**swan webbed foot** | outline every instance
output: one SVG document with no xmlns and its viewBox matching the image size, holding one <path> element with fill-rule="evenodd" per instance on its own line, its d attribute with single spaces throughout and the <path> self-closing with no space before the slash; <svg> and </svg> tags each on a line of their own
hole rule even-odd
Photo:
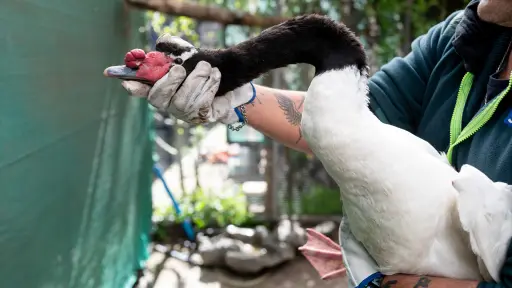
<svg viewBox="0 0 512 288">
<path fill-rule="evenodd" d="M 340 246 L 329 238 L 313 229 L 307 229 L 307 236 L 308 238 L 307 243 L 299 248 L 301 252 L 317 271 L 322 279 L 326 280 L 344 276 L 346 272 L 346 270 L 343 264 L 343 260 Z"/>
</svg>

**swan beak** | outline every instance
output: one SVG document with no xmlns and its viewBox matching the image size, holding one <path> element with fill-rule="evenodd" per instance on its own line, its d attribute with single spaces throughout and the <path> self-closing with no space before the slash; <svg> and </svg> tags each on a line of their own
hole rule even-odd
<svg viewBox="0 0 512 288">
<path fill-rule="evenodd" d="M 137 76 L 137 70 L 135 69 L 130 68 L 124 65 L 120 65 L 116 66 L 111 66 L 107 68 L 103 71 L 104 76 L 112 78 L 117 78 L 122 80 L 137 81 L 142 83 L 144 84 L 151 85 L 155 84 L 153 82 L 147 79 Z"/>
<path fill-rule="evenodd" d="M 137 71 L 124 65 L 119 65 L 117 66 L 111 66 L 105 69 L 103 74 L 107 77 L 117 78 L 125 80 L 138 80 L 136 76 Z"/>
</svg>

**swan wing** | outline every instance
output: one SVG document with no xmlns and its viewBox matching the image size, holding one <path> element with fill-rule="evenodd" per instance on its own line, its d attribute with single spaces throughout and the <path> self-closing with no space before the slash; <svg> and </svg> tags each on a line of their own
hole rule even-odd
<svg viewBox="0 0 512 288">
<path fill-rule="evenodd" d="M 458 206 L 459 215 L 462 226 L 465 231 L 469 233 L 471 246 L 474 253 L 480 258 L 488 272 L 495 282 L 499 282 L 499 273 L 504 261 L 509 242 L 512 236 L 512 186 L 499 182 L 494 182 L 483 173 L 477 169 L 469 165 L 463 165 L 457 179 L 453 180 L 453 185 L 459 193 Z"/>
</svg>

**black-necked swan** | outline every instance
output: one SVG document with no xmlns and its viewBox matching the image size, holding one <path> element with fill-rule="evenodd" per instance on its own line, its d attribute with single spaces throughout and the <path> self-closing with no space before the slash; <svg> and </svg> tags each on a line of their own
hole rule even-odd
<svg viewBox="0 0 512 288">
<path fill-rule="evenodd" d="M 463 227 L 459 218 L 457 202 L 459 194 L 452 184 L 459 176 L 457 171 L 450 166 L 444 154 L 440 153 L 427 142 L 402 129 L 382 123 L 371 112 L 368 106 L 368 70 L 365 51 L 355 35 L 343 25 L 323 16 L 308 15 L 294 18 L 265 30 L 258 36 L 228 49 L 216 50 L 198 49 L 180 38 L 164 35 L 157 40 L 156 52 L 130 51 L 126 57 L 126 66 L 115 66 L 105 69 L 106 76 L 143 81 L 149 85 L 164 76 L 170 65 L 183 65 L 189 74 L 199 61 L 205 60 L 221 71 L 222 77 L 217 96 L 222 95 L 256 78 L 269 70 L 295 63 L 309 63 L 315 67 L 316 74 L 308 89 L 303 111 L 301 127 L 303 135 L 312 150 L 339 186 L 344 209 L 353 234 L 364 246 L 377 263 L 381 273 L 388 275 L 399 273 L 479 280 L 488 275 L 485 268 L 493 270 L 504 257 L 492 259 L 483 257 L 484 266 L 471 249 L 478 250 L 468 234 L 482 232 L 468 224 Z"/>
</svg>

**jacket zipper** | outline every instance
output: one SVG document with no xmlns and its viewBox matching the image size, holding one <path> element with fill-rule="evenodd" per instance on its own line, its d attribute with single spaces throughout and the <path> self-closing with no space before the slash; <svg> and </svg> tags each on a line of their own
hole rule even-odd
<svg viewBox="0 0 512 288">
<path fill-rule="evenodd" d="M 450 124 L 450 147 L 455 143 L 460 134 L 462 130 L 462 117 L 466 102 L 473 82 L 474 76 L 473 74 L 468 72 L 464 76 L 460 85 L 456 100 L 456 103 Z"/>
<path fill-rule="evenodd" d="M 451 121 L 450 130 L 450 146 L 447 153 L 448 160 L 453 166 L 452 159 L 453 149 L 457 145 L 471 137 L 487 123 L 493 115 L 497 109 L 499 104 L 512 88 L 512 72 L 510 76 L 507 88 L 496 97 L 479 113 L 471 120 L 465 128 L 461 132 L 462 120 L 462 116 L 464 109 L 474 77 L 472 73 L 467 72 L 463 78 L 457 97 L 456 103 Z"/>
</svg>

